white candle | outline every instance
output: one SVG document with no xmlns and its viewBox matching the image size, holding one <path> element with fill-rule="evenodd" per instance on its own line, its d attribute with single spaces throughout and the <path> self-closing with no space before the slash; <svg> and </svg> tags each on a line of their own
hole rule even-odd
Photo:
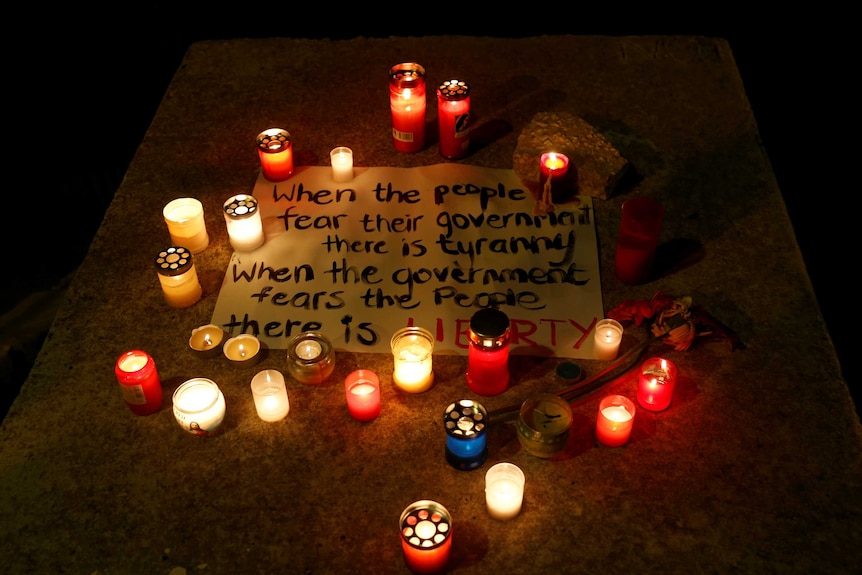
<svg viewBox="0 0 862 575">
<path fill-rule="evenodd" d="M 231 245 L 237 252 L 250 252 L 264 244 L 265 238 L 257 199 L 250 195 L 242 194 L 229 198 L 224 205 L 224 216 Z"/>
<path fill-rule="evenodd" d="M 173 410 L 176 421 L 185 430 L 196 435 L 208 435 L 217 431 L 225 416 L 225 401 L 222 392 L 212 380 L 205 378 L 193 378 L 185 382 L 177 388 L 173 395 Z"/>
<path fill-rule="evenodd" d="M 250 385 L 257 413 L 260 419 L 267 422 L 279 421 L 288 415 L 290 405 L 286 389 L 284 376 L 278 371 L 273 369 L 267 369 L 260 372 L 253 377 Z"/>
<path fill-rule="evenodd" d="M 330 153 L 332 170 L 332 177 L 335 182 L 346 182 L 352 180 L 354 176 L 353 169 L 353 153 L 349 147 L 335 147 Z"/>
<path fill-rule="evenodd" d="M 522 506 L 525 477 L 521 469 L 512 463 L 498 463 L 490 468 L 486 473 L 486 485 L 485 489 L 486 503 L 489 514 L 493 517 L 500 520 L 507 520 L 513 518 L 519 514 Z"/>
<path fill-rule="evenodd" d="M 173 245 L 186 247 L 193 255 L 202 251 L 209 245 L 209 238 L 206 228 L 202 203 L 198 200 L 193 198 L 177 198 L 163 207 L 163 214 Z"/>
<path fill-rule="evenodd" d="M 432 386 L 434 379 L 432 360 L 433 344 L 433 338 L 430 332 L 422 328 L 413 327 L 399 329 L 393 336 L 391 342 L 391 347 L 394 358 L 394 369 L 393 378 L 396 385 L 403 390 L 413 393 L 424 392 Z"/>
<path fill-rule="evenodd" d="M 618 354 L 623 332 L 623 328 L 620 323 L 612 319 L 603 319 L 596 324 L 594 335 L 594 358 L 601 360 L 615 360 Z"/>
</svg>

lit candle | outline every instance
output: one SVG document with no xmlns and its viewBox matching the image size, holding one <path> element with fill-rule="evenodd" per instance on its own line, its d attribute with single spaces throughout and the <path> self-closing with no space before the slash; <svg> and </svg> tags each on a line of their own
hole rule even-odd
<svg viewBox="0 0 862 575">
<path fill-rule="evenodd" d="M 554 394 L 540 393 L 530 397 L 524 401 L 520 409 L 516 427 L 519 441 L 524 449 L 533 455 L 543 458 L 550 458 L 560 453 L 564 450 L 569 438 L 573 417 L 571 407 L 568 402 Z"/>
<path fill-rule="evenodd" d="M 470 89 L 466 83 L 460 80 L 452 79 L 441 84 L 437 89 L 439 141 L 441 155 L 447 158 L 454 159 L 460 158 L 466 155 L 470 146 L 469 131 Z"/>
<path fill-rule="evenodd" d="M 332 173 L 333 180 L 336 182 L 347 182 L 353 179 L 354 175 L 353 168 L 353 154 L 350 148 L 341 146 L 332 149 L 330 153 Z"/>
<path fill-rule="evenodd" d="M 620 395 L 610 395 L 603 398 L 599 404 L 596 427 L 596 437 L 599 443 L 608 447 L 619 447 L 625 445 L 630 437 L 636 410 L 633 402 L 624 396 Z"/>
<path fill-rule="evenodd" d="M 677 377 L 677 368 L 673 363 L 666 359 L 655 357 L 647 360 L 642 364 L 639 379 L 637 398 L 638 403 L 644 408 L 651 411 L 661 411 L 667 408 L 671 402 Z"/>
<path fill-rule="evenodd" d="M 231 245 L 237 252 L 250 252 L 261 246 L 266 241 L 257 199 L 251 195 L 241 194 L 229 198 L 223 205 L 225 221 Z"/>
<path fill-rule="evenodd" d="M 163 207 L 163 214 L 171 239 L 172 245 L 185 247 L 193 254 L 203 251 L 209 245 L 209 237 L 206 228 L 202 203 L 198 200 L 193 198 L 177 198 Z"/>
<path fill-rule="evenodd" d="M 594 358 L 600 360 L 611 360 L 616 359 L 619 349 L 623 333 L 623 328 L 620 323 L 612 319 L 602 319 L 596 325 L 594 335 Z"/>
<path fill-rule="evenodd" d="M 447 564 L 452 544 L 452 524 L 451 515 L 445 507 L 437 502 L 429 500 L 421 500 L 413 503 L 402 512 L 399 523 L 404 558 L 408 568 L 417 573 L 434 573 L 443 569 Z"/>
<path fill-rule="evenodd" d="M 390 72 L 390 104 L 392 120 L 392 133 L 394 146 L 398 151 L 409 153 L 417 152 L 424 147 L 425 141 L 426 94 L 425 71 L 421 65 L 414 63 L 404 63 L 391 67 Z"/>
<path fill-rule="evenodd" d="M 294 337 L 288 344 L 287 357 L 288 369 L 292 376 L 298 381 L 305 384 L 321 384 L 331 375 L 335 367 L 335 356 L 333 348 L 329 340 L 319 332 L 303 332 Z"/>
<path fill-rule="evenodd" d="M 288 415 L 290 405 L 283 375 L 278 370 L 268 369 L 259 372 L 252 379 L 250 385 L 256 410 L 260 419 L 267 422 L 279 421 Z"/>
<path fill-rule="evenodd" d="M 131 411 L 137 415 L 147 415 L 158 411 L 162 404 L 163 392 L 155 363 L 152 357 L 142 350 L 132 350 L 126 352 L 119 357 L 115 365 L 115 374 L 121 389 L 122 396 Z"/>
<path fill-rule="evenodd" d="M 360 369 L 349 374 L 345 379 L 345 390 L 348 409 L 352 418 L 358 421 L 365 422 L 372 421 L 380 414 L 381 406 L 379 380 L 377 374 L 370 370 Z"/>
<path fill-rule="evenodd" d="M 250 334 L 241 334 L 228 340 L 224 343 L 223 352 L 226 358 L 234 365 L 238 367 L 248 367 L 256 364 L 260 357 L 261 344 L 259 340 L 254 336 Z"/>
<path fill-rule="evenodd" d="M 540 160 L 540 171 L 545 180 L 550 177 L 555 182 L 566 174 L 568 170 L 569 159 L 566 155 L 553 152 L 542 154 Z"/>
<path fill-rule="evenodd" d="M 470 390 L 480 395 L 489 396 L 497 395 L 508 389 L 509 379 L 508 365 L 510 332 L 510 320 L 504 312 L 490 308 L 485 308 L 474 313 L 470 321 L 468 335 L 470 343 L 468 350 L 468 365 L 466 373 L 466 382 Z"/>
<path fill-rule="evenodd" d="M 471 470 L 480 467 L 485 461 L 487 454 L 486 438 L 487 410 L 479 403 L 468 399 L 464 399 L 448 405 L 443 415 L 443 421 L 446 438 L 445 454 L 447 462 L 458 470 Z"/>
<path fill-rule="evenodd" d="M 187 248 L 179 246 L 172 246 L 159 252 L 155 259 L 155 264 L 164 299 L 169 306 L 177 308 L 183 308 L 191 306 L 200 300 L 202 296 L 202 288 L 193 261 L 191 253 Z"/>
<path fill-rule="evenodd" d="M 434 379 L 432 357 L 434 343 L 432 334 L 428 330 L 417 327 L 405 327 L 395 332 L 391 339 L 391 348 L 394 358 L 394 367 L 393 378 L 396 386 L 405 391 L 412 393 L 418 393 L 426 391 L 432 386 Z"/>
<path fill-rule="evenodd" d="M 554 201 L 561 201 L 566 199 L 574 189 L 571 178 L 567 176 L 569 168 L 569 159 L 566 155 L 553 152 L 541 154 L 540 161 L 540 186 L 542 190 L 542 200 L 547 206 L 552 206 Z"/>
<path fill-rule="evenodd" d="M 268 181 L 277 182 L 288 179 L 294 171 L 294 163 L 291 137 L 288 131 L 280 128 L 270 128 L 258 134 L 256 141 L 260 161 L 263 175 Z"/>
<path fill-rule="evenodd" d="M 185 430 L 196 435 L 210 435 L 216 432 L 223 421 L 226 407 L 223 394 L 214 381 L 206 378 L 194 378 L 186 381 L 177 388 L 173 395 L 173 410 L 176 421 Z"/>
<path fill-rule="evenodd" d="M 525 481 L 525 476 L 522 470 L 516 465 L 506 462 L 495 464 L 486 472 L 485 481 L 485 493 L 487 510 L 492 517 L 501 520 L 507 520 L 516 517 L 520 512 L 522 505 Z"/>
<path fill-rule="evenodd" d="M 213 324 L 208 324 L 192 330 L 189 342 L 190 349 L 198 356 L 204 358 L 209 358 L 220 355 L 224 337 L 224 331 L 219 327 Z"/>
</svg>

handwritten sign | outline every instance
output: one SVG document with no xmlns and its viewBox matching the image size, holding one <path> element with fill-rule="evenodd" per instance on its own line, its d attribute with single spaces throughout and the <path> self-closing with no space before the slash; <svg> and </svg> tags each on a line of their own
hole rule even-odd
<svg viewBox="0 0 862 575">
<path fill-rule="evenodd" d="M 466 354 L 468 321 L 474 312 L 484 307 L 498 307 L 510 317 L 512 327 L 511 354 L 592 359 L 594 325 L 604 317 L 592 197 L 577 198 L 546 213 L 534 213 L 535 199 L 513 171 L 454 164 L 440 164 L 416 168 L 358 167 L 351 182 L 334 183 L 329 167 L 301 167 L 289 180 L 275 184 L 259 177 L 251 194 L 258 198 L 267 238 L 264 245 L 252 252 L 232 254 L 211 321 L 233 334 L 253 333 L 272 349 L 285 349 L 292 336 L 307 330 L 321 331 L 339 351 L 390 353 L 389 342 L 394 331 L 409 324 L 427 328 L 436 338 L 434 354 Z"/>
</svg>

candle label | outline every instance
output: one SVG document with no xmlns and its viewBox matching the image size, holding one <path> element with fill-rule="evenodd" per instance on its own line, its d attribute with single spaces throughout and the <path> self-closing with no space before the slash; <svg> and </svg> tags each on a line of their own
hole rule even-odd
<svg viewBox="0 0 862 575">
<path fill-rule="evenodd" d="M 127 403 L 135 405 L 143 405 L 147 403 L 147 401 L 141 384 L 136 385 L 120 384 L 123 398 Z"/>
</svg>

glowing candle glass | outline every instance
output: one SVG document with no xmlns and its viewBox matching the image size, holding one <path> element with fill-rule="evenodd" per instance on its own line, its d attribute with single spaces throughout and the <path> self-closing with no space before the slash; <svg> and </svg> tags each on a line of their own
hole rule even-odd
<svg viewBox="0 0 862 575">
<path fill-rule="evenodd" d="M 319 332 L 303 332 L 294 337 L 288 344 L 287 357 L 288 369 L 292 376 L 298 381 L 305 384 L 321 384 L 333 373 L 335 366 L 335 356 L 333 348 L 329 340 Z"/>
<path fill-rule="evenodd" d="M 441 155 L 447 158 L 455 159 L 464 157 L 468 152 L 470 143 L 469 132 L 470 91 L 469 87 L 464 81 L 453 79 L 444 82 L 437 88 L 439 143 Z"/>
<path fill-rule="evenodd" d="M 621 395 L 608 395 L 602 399 L 599 405 L 596 426 L 596 438 L 599 443 L 608 447 L 619 447 L 625 445 L 630 437 L 636 410 L 634 403 L 626 397 Z"/>
<path fill-rule="evenodd" d="M 255 365 L 260 359 L 261 344 L 257 337 L 250 334 L 240 334 L 240 335 L 230 338 L 224 343 L 223 352 L 232 365 L 239 367 L 249 367 Z"/>
<path fill-rule="evenodd" d="M 545 153 L 540 156 L 540 187 L 542 188 L 545 201 L 552 202 L 562 201 L 568 198 L 574 191 L 574 186 L 571 174 L 569 174 L 569 158 L 564 154 L 553 152 Z"/>
<path fill-rule="evenodd" d="M 198 356 L 204 358 L 210 358 L 221 354 L 225 334 L 221 328 L 213 324 L 209 324 L 193 329 L 189 341 L 189 348 Z"/>
<path fill-rule="evenodd" d="M 185 247 L 193 254 L 203 251 L 209 245 L 209 238 L 205 223 L 203 206 L 199 200 L 192 198 L 177 198 L 163 207 L 163 214 L 171 239 L 172 245 Z"/>
<path fill-rule="evenodd" d="M 260 419 L 267 422 L 274 422 L 284 419 L 288 414 L 290 406 L 284 377 L 279 371 L 272 369 L 259 371 L 252 379 L 250 385 L 256 410 Z"/>
<path fill-rule="evenodd" d="M 617 358 L 624 330 L 620 323 L 612 319 L 601 319 L 596 325 L 594 335 L 594 358 L 600 360 L 612 360 Z"/>
<path fill-rule="evenodd" d="M 402 63 L 390 68 L 390 104 L 392 120 L 392 133 L 394 148 L 400 152 L 411 153 L 420 151 L 424 147 L 425 136 L 426 96 L 425 71 L 421 65 L 414 63 Z"/>
<path fill-rule="evenodd" d="M 177 388 L 173 395 L 173 413 L 178 424 L 185 430 L 195 435 L 205 436 L 213 434 L 218 430 L 224 419 L 226 407 L 223 394 L 214 381 L 206 378 L 194 378 L 186 381 Z"/>
<path fill-rule="evenodd" d="M 249 252 L 261 246 L 266 241 L 257 199 L 251 195 L 241 194 L 230 198 L 223 204 L 224 216 L 231 246 L 238 252 Z"/>
<path fill-rule="evenodd" d="M 650 278 L 661 230 L 664 208 L 661 203 L 651 197 L 636 197 L 626 200 L 622 205 L 622 215 L 620 223 L 614 266 L 616 276 L 621 282 L 631 285 L 644 283 Z"/>
<path fill-rule="evenodd" d="M 480 395 L 489 396 L 500 394 L 508 388 L 509 381 L 508 360 L 509 356 L 510 320 L 504 312 L 489 307 L 478 311 L 471 317 L 468 336 L 470 343 L 468 350 L 468 365 L 466 375 L 466 381 L 470 390 Z"/>
<path fill-rule="evenodd" d="M 381 401 L 379 381 L 377 374 L 370 370 L 360 369 L 352 372 L 345 379 L 345 391 L 348 410 L 352 418 L 358 421 L 365 422 L 372 421 L 380 414 L 381 406 Z"/>
<path fill-rule="evenodd" d="M 674 363 L 662 358 L 656 357 L 645 360 L 640 369 L 637 397 L 638 404 L 645 409 L 652 411 L 661 411 L 667 408 L 671 403 L 677 377 L 677 369 Z"/>
<path fill-rule="evenodd" d="M 411 504 L 402 512 L 399 523 L 403 554 L 406 564 L 411 571 L 418 573 L 434 573 L 442 570 L 447 565 L 452 543 L 452 521 L 450 513 L 442 504 L 431 500 L 420 500 Z"/>
<path fill-rule="evenodd" d="M 160 380 L 154 360 L 149 354 L 141 350 L 130 350 L 120 356 L 115 365 L 115 374 L 121 389 L 122 396 L 131 411 L 137 415 L 147 415 L 158 411 L 162 405 L 163 393 Z"/>
<path fill-rule="evenodd" d="M 154 260 L 165 302 L 170 306 L 176 308 L 183 308 L 191 306 L 200 300 L 202 296 L 202 288 L 193 262 L 191 253 L 187 248 L 179 246 L 172 246 L 159 252 Z"/>
<path fill-rule="evenodd" d="M 448 463 L 459 470 L 471 470 L 480 467 L 484 462 L 487 455 L 486 436 L 487 410 L 479 403 L 468 399 L 464 399 L 448 405 L 443 415 L 443 422 L 446 438 L 445 455 Z"/>
<path fill-rule="evenodd" d="M 405 391 L 412 393 L 419 393 L 428 390 L 432 385 L 434 381 L 432 358 L 434 343 L 433 336 L 428 330 L 417 327 L 405 327 L 395 332 L 390 340 L 391 349 L 394 359 L 394 367 L 393 378 L 396 386 Z"/>
<path fill-rule="evenodd" d="M 274 182 L 284 181 L 290 177 L 294 170 L 294 163 L 291 137 L 288 131 L 280 128 L 270 128 L 259 133 L 256 139 L 256 143 L 263 175 L 268 180 Z"/>
<path fill-rule="evenodd" d="M 523 499 L 525 480 L 525 476 L 522 470 L 516 465 L 504 462 L 496 464 L 487 471 L 485 477 L 485 494 L 487 510 L 492 517 L 501 520 L 507 520 L 516 517 L 521 511 Z"/>
<path fill-rule="evenodd" d="M 335 182 L 347 182 L 353 179 L 354 175 L 353 166 L 353 153 L 350 148 L 341 146 L 332 149 L 330 153 L 332 177 Z"/>
<path fill-rule="evenodd" d="M 571 406 L 562 398 L 553 394 L 540 393 L 530 397 L 524 401 L 521 407 L 516 427 L 519 441 L 524 449 L 533 455 L 543 458 L 550 458 L 560 453 L 564 450 L 569 438 L 573 417 Z"/>
</svg>

